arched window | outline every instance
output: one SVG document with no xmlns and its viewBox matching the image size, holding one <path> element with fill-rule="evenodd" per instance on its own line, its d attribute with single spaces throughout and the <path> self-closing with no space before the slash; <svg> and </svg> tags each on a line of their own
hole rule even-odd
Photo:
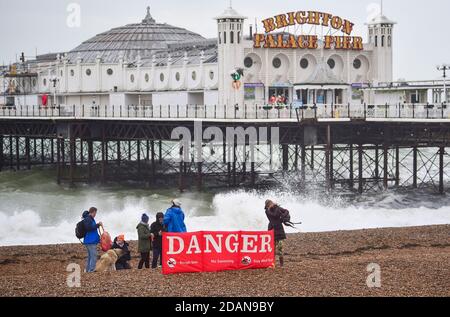
<svg viewBox="0 0 450 317">
<path fill-rule="evenodd" d="M 391 36 L 388 36 L 388 47 L 391 47 L 392 45 L 392 40 Z"/>
<path fill-rule="evenodd" d="M 375 36 L 375 47 L 378 47 L 378 36 Z"/>
<path fill-rule="evenodd" d="M 239 30 L 237 37 L 237 41 L 239 45 L 241 41 L 241 32 Z"/>
<path fill-rule="evenodd" d="M 224 32 L 223 34 L 224 36 L 224 38 L 223 41 L 225 45 L 227 43 L 227 39 L 226 34 L 228 33 Z"/>
<path fill-rule="evenodd" d="M 234 33 L 232 30 L 230 33 L 230 43 L 233 44 L 234 44 Z"/>
<path fill-rule="evenodd" d="M 384 47 L 385 45 L 385 37 L 383 34 L 382 39 L 381 46 Z"/>
</svg>

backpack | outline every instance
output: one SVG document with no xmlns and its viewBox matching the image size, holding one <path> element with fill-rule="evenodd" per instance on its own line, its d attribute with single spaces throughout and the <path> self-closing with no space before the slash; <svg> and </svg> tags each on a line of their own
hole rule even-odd
<svg viewBox="0 0 450 317">
<path fill-rule="evenodd" d="M 284 208 L 279 207 L 280 214 L 280 218 L 283 223 L 290 223 L 291 219 L 290 212 L 286 209 L 282 209 Z"/>
<path fill-rule="evenodd" d="M 80 239 L 84 238 L 87 232 L 86 233 L 86 228 L 84 219 L 78 223 L 77 224 L 75 230 L 75 234 L 78 239 Z"/>
</svg>

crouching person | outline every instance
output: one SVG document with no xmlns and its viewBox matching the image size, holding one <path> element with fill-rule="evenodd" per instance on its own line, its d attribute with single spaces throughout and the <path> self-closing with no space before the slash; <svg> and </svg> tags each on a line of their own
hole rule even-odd
<svg viewBox="0 0 450 317">
<path fill-rule="evenodd" d="M 123 255 L 119 257 L 115 265 L 117 271 L 118 270 L 127 270 L 131 269 L 131 267 L 129 263 L 130 260 L 131 262 L 131 255 L 129 249 L 129 245 L 125 240 L 125 239 L 124 235 L 119 235 L 119 236 L 115 238 L 112 247 L 112 249 L 119 249 L 123 251 Z"/>
</svg>

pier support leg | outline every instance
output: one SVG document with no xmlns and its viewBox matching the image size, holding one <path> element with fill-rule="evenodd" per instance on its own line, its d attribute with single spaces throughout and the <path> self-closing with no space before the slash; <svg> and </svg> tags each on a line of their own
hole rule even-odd
<svg viewBox="0 0 450 317">
<path fill-rule="evenodd" d="M 106 143 L 104 139 L 104 137 L 101 142 L 101 154 L 102 152 L 101 159 L 101 183 L 104 184 L 106 179 L 106 155 L 105 157 L 106 151 Z"/>
<path fill-rule="evenodd" d="M 10 170 L 13 170 L 13 137 L 11 136 L 9 136 L 9 160 Z"/>
<path fill-rule="evenodd" d="M 378 184 L 380 179 L 379 166 L 379 144 L 375 145 L 375 179 L 377 184 Z"/>
<path fill-rule="evenodd" d="M 234 142 L 233 151 L 233 155 L 232 172 L 232 178 L 233 186 L 236 187 L 237 185 L 237 161 L 236 163 L 237 155 L 237 146 L 236 142 Z"/>
<path fill-rule="evenodd" d="M 389 153 L 388 151 L 388 147 L 385 143 L 383 150 L 383 160 L 384 158 L 383 165 L 383 186 L 386 191 L 388 188 L 388 157 Z"/>
<path fill-rule="evenodd" d="M 444 161 L 445 151 L 445 147 L 440 147 L 439 154 L 439 192 L 440 194 L 444 194 L 445 193 L 444 182 Z"/>
<path fill-rule="evenodd" d="M 137 179 L 140 179 L 142 177 L 141 174 L 141 140 L 137 140 L 137 174 L 138 172 L 137 177 L 138 175 Z"/>
<path fill-rule="evenodd" d="M 117 164 L 119 168 L 121 164 L 121 142 L 119 141 L 117 141 Z"/>
<path fill-rule="evenodd" d="M 93 142 L 90 138 L 87 142 L 88 148 L 88 182 L 91 183 L 92 181 L 92 174 L 93 156 Z"/>
<path fill-rule="evenodd" d="M 202 170 L 203 164 L 204 163 L 201 162 L 197 163 L 197 170 L 198 174 L 197 181 L 197 187 L 200 192 L 202 190 L 203 182 L 203 177 Z"/>
<path fill-rule="evenodd" d="M 51 164 L 54 164 L 55 163 L 54 152 L 54 140 L 52 137 L 50 140 L 50 153 L 51 151 L 50 156 L 51 156 L 50 158 Z"/>
<path fill-rule="evenodd" d="M 358 190 L 359 194 L 362 194 L 363 192 L 364 185 L 363 182 L 363 148 L 362 144 L 359 144 L 358 149 L 358 183 L 359 181 Z"/>
<path fill-rule="evenodd" d="M 398 144 L 395 148 L 396 153 L 395 156 L 395 181 L 396 187 L 399 187 L 400 185 L 400 150 Z"/>
<path fill-rule="evenodd" d="M 282 147 L 282 160 L 283 172 L 287 172 L 289 169 L 289 145 L 287 144 L 283 144 Z"/>
<path fill-rule="evenodd" d="M 331 133 L 331 127 L 329 124 L 327 127 L 327 141 L 325 157 L 326 179 L 327 184 L 327 188 L 330 189 L 333 187 L 333 159 Z"/>
<path fill-rule="evenodd" d="M 45 146 L 45 141 L 42 137 L 40 140 L 41 159 L 41 164 L 44 165 L 45 163 L 45 151 L 44 144 Z"/>
<path fill-rule="evenodd" d="M 57 182 L 59 186 L 61 183 L 61 175 L 62 171 L 61 160 L 61 144 L 63 140 L 59 138 L 57 140 L 56 138 L 57 152 L 56 150 L 57 164 Z"/>
<path fill-rule="evenodd" d="M 3 169 L 4 165 L 4 155 L 3 150 L 4 152 L 4 139 L 2 135 L 0 137 L 0 173 Z"/>
<path fill-rule="evenodd" d="M 69 171 L 70 185 L 73 186 L 74 184 L 74 177 L 76 162 L 76 148 L 75 139 L 72 137 L 71 136 L 69 143 L 69 162 L 70 166 L 69 167 Z"/>
<path fill-rule="evenodd" d="M 20 169 L 20 137 L 16 137 L 16 168 L 18 172 Z"/>
<path fill-rule="evenodd" d="M 305 187 L 306 177 L 306 147 L 303 143 L 301 146 L 301 174 L 302 186 Z"/>
<path fill-rule="evenodd" d="M 151 163 L 152 183 L 155 183 L 156 178 L 156 174 L 155 157 L 155 143 L 152 139 L 151 144 Z"/>
<path fill-rule="evenodd" d="M 349 149 L 349 183 L 350 189 L 353 189 L 354 187 L 354 153 L 353 144 L 350 144 Z"/>
<path fill-rule="evenodd" d="M 28 170 L 31 170 L 31 151 L 30 144 L 31 146 L 31 141 L 29 137 L 26 137 L 25 139 L 25 143 L 26 161 L 26 165 Z M 36 140 L 34 138 L 34 144 L 36 144 Z M 35 148 L 34 146 L 34 150 L 36 150 L 36 146 Z M 36 157 L 36 151 L 34 153 Z"/>
<path fill-rule="evenodd" d="M 417 146 L 414 146 L 413 151 L 413 188 L 417 188 L 418 186 L 417 178 L 418 164 L 417 157 L 418 159 L 418 150 Z"/>
</svg>

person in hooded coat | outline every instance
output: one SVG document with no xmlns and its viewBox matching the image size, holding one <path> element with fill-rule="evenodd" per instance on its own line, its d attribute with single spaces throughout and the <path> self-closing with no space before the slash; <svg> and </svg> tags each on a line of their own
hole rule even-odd
<svg viewBox="0 0 450 317">
<path fill-rule="evenodd" d="M 100 236 L 98 232 L 98 229 L 103 226 L 102 222 L 96 223 L 95 218 L 97 214 L 97 210 L 94 206 L 86 212 L 86 210 L 83 214 L 84 228 L 85 226 L 86 233 L 84 237 L 83 242 L 87 250 L 88 255 L 86 265 L 86 272 L 89 273 L 94 272 L 95 270 L 97 259 L 97 246 L 100 242 Z"/>
<path fill-rule="evenodd" d="M 280 266 L 283 267 L 284 265 L 284 245 L 283 241 L 287 239 L 283 224 L 282 218 L 282 214 L 284 209 L 279 206 L 271 200 L 267 200 L 265 204 L 265 209 L 266 215 L 269 221 L 268 229 L 269 231 L 274 230 L 274 234 L 276 254 L 279 256 L 280 262 Z"/>
<path fill-rule="evenodd" d="M 183 233 L 187 232 L 186 226 L 184 222 L 185 218 L 184 212 L 182 211 L 181 207 L 181 203 L 179 200 L 175 199 L 172 202 L 172 207 L 167 210 L 165 215 L 164 218 L 164 223 L 167 227 L 167 232 L 174 233 Z"/>
<path fill-rule="evenodd" d="M 138 266 L 138 269 L 142 269 L 144 264 L 147 269 L 150 268 L 150 262 L 151 240 L 151 233 L 149 223 L 149 218 L 147 214 L 143 214 L 141 218 L 141 222 L 137 225 L 138 239 L 138 251 L 141 255 L 141 259 Z"/>
<path fill-rule="evenodd" d="M 166 227 L 164 224 L 164 214 L 160 212 L 161 213 L 157 213 L 156 217 L 156 221 L 151 225 L 150 229 L 152 236 L 153 257 L 152 264 L 152 269 L 156 269 L 157 267 L 158 261 L 158 257 L 160 260 L 160 264 L 162 267 L 162 234 L 167 231 Z"/>
</svg>

